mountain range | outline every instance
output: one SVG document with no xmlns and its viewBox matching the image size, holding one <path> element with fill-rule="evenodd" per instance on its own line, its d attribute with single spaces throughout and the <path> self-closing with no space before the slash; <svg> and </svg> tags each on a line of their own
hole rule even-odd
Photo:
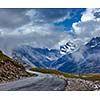
<svg viewBox="0 0 100 100">
<path fill-rule="evenodd" d="M 55 69 L 63 72 L 74 73 L 100 73 L 100 37 L 97 37 L 93 38 L 87 43 L 83 45 L 78 48 L 77 48 L 75 43 L 70 42 L 70 41 L 68 42 L 64 45 L 60 46 L 60 49 L 56 50 L 58 49 L 39 48 L 35 48 L 31 46 L 27 45 L 23 45 L 19 47 L 16 47 L 12 52 L 12 58 L 18 62 L 22 64 L 26 67 L 35 67 L 42 68 Z"/>
</svg>

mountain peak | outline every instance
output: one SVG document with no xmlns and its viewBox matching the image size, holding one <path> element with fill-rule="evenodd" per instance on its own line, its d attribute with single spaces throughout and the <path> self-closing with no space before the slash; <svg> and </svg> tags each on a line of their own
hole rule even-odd
<svg viewBox="0 0 100 100">
<path fill-rule="evenodd" d="M 60 46 L 60 53 L 64 55 L 64 54 L 68 53 L 69 55 L 71 53 L 75 50 L 76 46 L 75 44 L 69 41 L 70 42 L 68 42 L 64 45 Z"/>
</svg>

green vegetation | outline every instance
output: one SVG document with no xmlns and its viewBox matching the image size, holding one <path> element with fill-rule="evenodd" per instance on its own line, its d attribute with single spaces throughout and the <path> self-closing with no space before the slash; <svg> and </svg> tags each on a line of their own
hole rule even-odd
<svg viewBox="0 0 100 100">
<path fill-rule="evenodd" d="M 100 74 L 83 74 L 79 76 L 81 79 L 92 81 L 100 81 Z"/>
<path fill-rule="evenodd" d="M 8 59 L 8 57 L 6 57 L 0 50 L 0 62 L 2 62 L 4 60 Z"/>
<path fill-rule="evenodd" d="M 50 69 L 38 68 L 31 68 L 30 70 L 34 71 L 39 72 L 50 74 L 53 74 L 63 76 L 67 78 L 78 78 L 80 77 L 76 74 L 74 74 L 64 73 L 56 70 Z"/>
<path fill-rule="evenodd" d="M 39 72 L 50 74 L 53 74 L 65 77 L 66 78 L 75 78 L 87 80 L 92 81 L 100 81 L 100 74 L 75 74 L 65 73 L 55 70 L 51 69 L 37 68 L 31 68 L 30 70 L 34 71 Z"/>
</svg>

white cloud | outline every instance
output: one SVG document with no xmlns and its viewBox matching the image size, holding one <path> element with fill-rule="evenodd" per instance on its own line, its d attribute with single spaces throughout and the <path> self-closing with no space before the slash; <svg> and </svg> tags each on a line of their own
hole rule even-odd
<svg viewBox="0 0 100 100">
<path fill-rule="evenodd" d="M 96 20 L 100 19 L 100 8 L 90 8 L 86 9 L 86 10 L 83 14 L 81 18 L 82 23 L 84 21 Z"/>
<path fill-rule="evenodd" d="M 73 23 L 73 25 L 72 26 L 74 31 L 77 36 L 77 38 L 81 38 L 79 39 L 83 41 L 86 42 L 87 38 L 88 40 L 91 39 L 93 37 L 100 36 L 100 19 L 99 12 L 100 14 L 100 9 L 94 9 L 96 8 L 92 9 L 93 8 L 89 9 L 91 8 L 87 9 L 86 10 L 83 14 L 81 18 L 81 21 Z"/>
<path fill-rule="evenodd" d="M 80 34 L 82 30 L 80 27 L 77 27 L 77 24 L 81 22 L 79 21 L 78 23 L 76 22 L 72 24 L 72 26 L 76 34 Z"/>
<path fill-rule="evenodd" d="M 94 9 L 90 8 L 86 9 L 86 10 L 83 14 L 81 18 L 82 23 L 83 21 L 87 21 L 95 19 L 95 15 L 94 17 L 93 13 L 95 9 L 94 7 Z"/>
</svg>

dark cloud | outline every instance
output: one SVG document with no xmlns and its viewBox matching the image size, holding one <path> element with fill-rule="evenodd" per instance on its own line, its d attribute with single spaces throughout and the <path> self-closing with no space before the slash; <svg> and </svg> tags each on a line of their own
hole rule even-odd
<svg viewBox="0 0 100 100">
<path fill-rule="evenodd" d="M 58 19 L 60 19 L 64 17 L 67 16 L 65 17 L 71 17 L 69 16 L 70 15 L 66 16 L 67 15 L 69 11 L 67 10 L 69 9 L 37 9 L 37 10 L 41 16 L 40 17 L 40 18 L 45 20 L 46 21 L 54 21 Z"/>
<path fill-rule="evenodd" d="M 29 22 L 29 20 L 30 20 L 28 16 L 25 15 L 27 10 L 28 9 L 0 9 L 0 28 L 8 28 L 9 29 L 10 28 L 11 29 L 19 27 L 22 25 L 23 25 Z"/>
<path fill-rule="evenodd" d="M 39 24 L 44 23 L 50 23 L 58 21 L 63 21 L 65 19 L 70 19 L 74 14 L 73 10 L 72 12 L 73 9 L 70 9 L 66 8 L 68 9 L 64 8 L 60 9 L 62 8 L 49 8 L 47 9 L 44 8 L 40 9 L 34 9 L 30 11 L 34 13 L 35 10 L 36 12 L 34 16 L 30 15 L 32 19 L 34 22 L 35 23 Z M 35 21 L 34 19 L 35 17 Z"/>
<path fill-rule="evenodd" d="M 72 12 L 72 9 L 63 9 L 65 8 L 61 9 L 54 9 L 56 8 L 48 9 L 43 8 L 45 9 L 41 8 L 42 9 L 21 9 L 15 8 L 17 9 L 0 9 L 0 28 L 4 28 L 11 29 L 19 27 L 28 23 L 31 21 L 34 23 L 32 24 L 37 24 L 50 23 L 61 20 L 64 20 L 64 17 L 69 19 L 74 14 L 70 13 Z M 25 14 L 29 11 L 33 11 L 31 13 L 31 15 L 29 15 Z M 35 11 L 35 15 L 34 13 Z"/>
</svg>

